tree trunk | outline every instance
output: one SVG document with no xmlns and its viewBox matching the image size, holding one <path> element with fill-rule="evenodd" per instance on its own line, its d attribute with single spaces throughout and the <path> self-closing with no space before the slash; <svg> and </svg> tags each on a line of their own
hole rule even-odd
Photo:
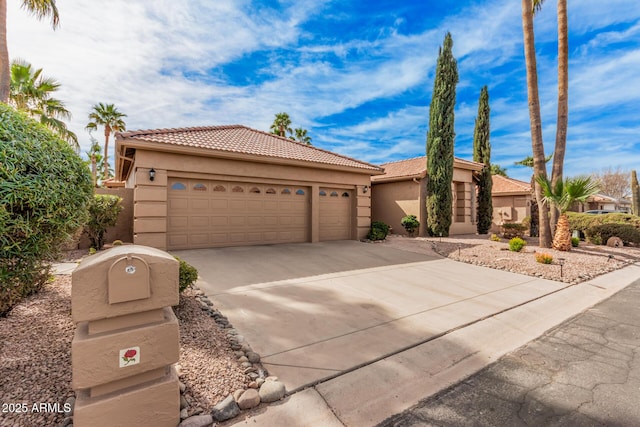
<svg viewBox="0 0 640 427">
<path fill-rule="evenodd" d="M 533 157 L 534 161 L 534 177 L 538 176 L 547 177 L 543 142 L 541 127 L 540 104 L 539 100 L 538 89 L 533 22 L 532 0 L 522 0 L 522 16 L 527 82 Z M 547 207 L 543 202 L 543 197 L 542 190 L 537 180 L 535 183 L 535 194 L 539 209 L 539 246 L 547 248 L 551 246 L 552 241 Z"/>
<path fill-rule="evenodd" d="M 568 122 L 568 37 L 567 0 L 558 0 L 557 4 L 558 38 L 558 102 L 556 138 L 552 170 L 552 186 L 563 179 L 563 166 L 566 148 L 566 142 Z M 555 228 L 559 212 L 556 208 L 552 208 L 551 229 Z"/>
<path fill-rule="evenodd" d="M 7 5 L 6 0 L 0 0 L 0 102 L 7 103 L 9 98 L 11 77 L 9 57 L 7 42 Z"/>
<path fill-rule="evenodd" d="M 94 188 L 97 187 L 97 170 L 96 157 L 94 153 L 92 153 L 91 156 L 91 167 L 93 184 Z"/>
<path fill-rule="evenodd" d="M 571 243 L 571 232 L 567 214 L 561 214 L 558 221 L 556 230 L 553 241 L 553 248 L 560 251 L 570 251 L 572 246 Z"/>
<path fill-rule="evenodd" d="M 109 135 L 110 137 L 111 130 L 110 126 L 105 124 L 105 129 L 104 133 L 105 137 L 104 154 L 104 173 L 103 171 L 104 176 L 103 180 L 105 180 L 106 181 L 109 177 L 108 153 Z"/>
</svg>

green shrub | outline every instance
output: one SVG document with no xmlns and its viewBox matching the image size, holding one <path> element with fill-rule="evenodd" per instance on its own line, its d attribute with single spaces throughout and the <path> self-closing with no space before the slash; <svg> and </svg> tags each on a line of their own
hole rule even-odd
<svg viewBox="0 0 640 427">
<path fill-rule="evenodd" d="M 531 222 L 531 216 L 527 216 L 523 218 L 521 222 L 522 226 L 527 230 L 530 228 Z"/>
<path fill-rule="evenodd" d="M 179 261 L 179 292 L 181 293 L 198 280 L 198 272 L 196 268 L 192 266 L 188 263 L 175 255 L 175 259 Z"/>
<path fill-rule="evenodd" d="M 525 226 L 519 223 L 506 223 L 501 225 L 501 232 L 504 238 L 509 239 L 516 237 L 523 238 L 526 230 Z"/>
<path fill-rule="evenodd" d="M 89 255 L 95 255 L 97 252 L 96 248 L 92 247 L 90 247 L 88 251 L 89 253 Z"/>
<path fill-rule="evenodd" d="M 108 228 L 113 226 L 117 223 L 118 216 L 122 209 L 121 203 L 122 198 L 114 195 L 100 194 L 95 194 L 89 205 L 89 221 L 85 228 L 93 247 L 99 250 L 103 248 L 105 242 L 104 237 Z"/>
<path fill-rule="evenodd" d="M 519 237 L 513 237 L 509 242 L 509 250 L 512 251 L 516 252 L 520 252 L 525 245 L 526 245 L 526 241 Z"/>
<path fill-rule="evenodd" d="M 571 239 L 571 243 L 572 247 L 578 247 L 580 242 L 580 238 L 576 237 L 572 237 Z"/>
<path fill-rule="evenodd" d="M 114 246 L 118 246 L 123 245 L 123 244 L 122 240 L 116 239 L 118 240 L 114 240 L 112 244 Z"/>
<path fill-rule="evenodd" d="M 491 242 L 492 241 L 499 242 L 501 241 L 501 239 L 497 234 L 493 233 L 492 233 L 490 237 Z"/>
<path fill-rule="evenodd" d="M 85 164 L 70 146 L 35 121 L 0 102 L 0 316 L 5 314 L 24 297 L 38 291 L 49 277 L 50 261 L 54 259 L 63 243 L 86 221 L 87 204 L 93 190 L 89 171 Z"/>
<path fill-rule="evenodd" d="M 588 214 L 571 212 L 567 212 L 570 228 L 572 230 L 579 230 L 582 236 L 586 236 L 586 232 L 589 228 L 600 225 L 613 223 L 614 224 L 626 224 L 634 227 L 640 229 L 640 217 L 635 215 L 621 213 L 599 214 Z"/>
<path fill-rule="evenodd" d="M 599 225 L 595 225 L 587 229 L 585 233 L 589 241 L 595 244 L 605 244 L 609 238 L 615 236 L 620 238 L 625 245 L 633 244 L 634 245 L 640 244 L 640 231 L 631 224 L 609 223 Z"/>
<path fill-rule="evenodd" d="M 535 256 L 536 261 L 539 263 L 547 264 L 551 264 L 553 261 L 553 257 L 551 254 L 545 253 L 536 253 Z"/>
<path fill-rule="evenodd" d="M 390 227 L 382 221 L 374 221 L 371 225 L 371 229 L 367 237 L 369 239 L 375 241 L 384 240 L 388 234 Z"/>
<path fill-rule="evenodd" d="M 403 217 L 401 221 L 401 224 L 405 229 L 409 235 L 413 235 L 416 230 L 419 229 L 420 223 L 415 215 L 408 215 L 404 217 Z"/>
</svg>

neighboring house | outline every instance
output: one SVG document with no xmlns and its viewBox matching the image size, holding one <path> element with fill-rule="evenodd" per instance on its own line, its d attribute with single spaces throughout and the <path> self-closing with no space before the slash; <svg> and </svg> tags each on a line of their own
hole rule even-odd
<svg viewBox="0 0 640 427">
<path fill-rule="evenodd" d="M 493 228 L 495 231 L 501 225 L 505 223 L 520 223 L 525 217 L 530 216 L 530 212 L 532 196 L 531 187 L 530 183 L 499 175 L 492 175 L 492 184 Z"/>
<path fill-rule="evenodd" d="M 625 199 L 618 199 L 601 194 L 597 194 L 588 198 L 585 203 L 577 203 L 569 209 L 572 211 L 577 212 L 583 212 L 591 210 L 602 210 L 615 211 L 630 212 L 631 202 Z"/>
<path fill-rule="evenodd" d="M 133 131 L 116 134 L 116 180 L 126 181 L 126 187 L 134 189 L 133 230 L 135 243 L 167 250 L 299 242 L 315 242 L 331 240 L 364 238 L 370 229 L 371 195 L 371 176 L 383 173 L 377 166 L 264 132 L 238 125 Z"/>
<path fill-rule="evenodd" d="M 426 156 L 383 164 L 384 174 L 372 177 L 372 221 L 382 221 L 391 226 L 394 234 L 403 234 L 406 232 L 399 222 L 406 215 L 416 215 L 420 223 L 419 235 L 425 235 L 426 211 Z M 455 158 L 452 187 L 453 197 L 453 210 L 452 223 L 449 231 L 449 235 L 476 233 L 476 180 L 473 173 L 482 170 L 483 164 Z"/>
</svg>

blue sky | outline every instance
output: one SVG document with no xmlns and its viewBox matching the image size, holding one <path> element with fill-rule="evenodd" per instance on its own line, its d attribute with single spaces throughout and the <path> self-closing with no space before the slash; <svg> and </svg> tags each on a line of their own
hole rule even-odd
<svg viewBox="0 0 640 427">
<path fill-rule="evenodd" d="M 486 83 L 490 92 L 492 161 L 506 167 L 510 176 L 528 181 L 531 171 L 512 164 L 531 153 L 522 38 L 520 2 L 512 0 L 415 1 L 239 0 L 175 0 L 90 2 L 77 0 L 58 1 L 62 26 L 54 32 L 46 22 L 40 22 L 19 8 L 20 1 L 8 0 L 8 38 L 10 57 L 25 59 L 62 83 L 59 95 L 73 114 L 71 128 L 78 134 L 84 153 L 91 142 L 84 129 L 91 106 L 97 102 L 114 103 L 127 115 L 128 130 L 233 124 L 268 130 L 276 112 L 288 112 L 295 127 L 307 128 L 316 146 L 377 164 L 423 155 L 437 53 L 447 31 L 452 33 L 460 78 L 457 89 L 455 154 L 471 160 L 474 121 L 480 89 Z M 570 112 L 565 170 L 568 175 L 593 172 L 607 167 L 640 168 L 640 2 L 634 0 L 568 1 L 570 41 Z M 535 21 L 545 152 L 551 153 L 554 145 L 557 89 L 555 1 L 547 1 Z"/>
</svg>

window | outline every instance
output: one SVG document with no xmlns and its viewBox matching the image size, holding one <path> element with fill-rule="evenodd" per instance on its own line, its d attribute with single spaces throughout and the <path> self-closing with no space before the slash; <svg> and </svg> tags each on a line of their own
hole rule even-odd
<svg viewBox="0 0 640 427">
<path fill-rule="evenodd" d="M 240 193 L 244 192 L 244 189 L 242 187 L 238 186 L 234 186 L 232 189 L 232 192 L 236 193 Z"/>
<path fill-rule="evenodd" d="M 203 184 L 202 183 L 198 183 L 194 185 L 193 188 L 194 191 L 207 191 L 207 187 Z"/>
<path fill-rule="evenodd" d="M 326 196 L 327 194 L 324 190 L 320 190 L 319 195 L 322 196 Z"/>
<path fill-rule="evenodd" d="M 180 182 L 176 182 L 171 186 L 171 190 L 186 190 L 186 185 Z"/>
<path fill-rule="evenodd" d="M 256 187 L 252 187 L 249 191 L 250 193 L 254 193 L 259 194 L 261 193 L 261 190 L 260 189 Z"/>
<path fill-rule="evenodd" d="M 294 193 L 297 195 L 305 195 L 305 191 L 301 189 L 299 189 Z"/>
<path fill-rule="evenodd" d="M 281 192 L 281 194 L 289 195 L 291 194 L 291 190 L 287 188 L 284 188 Z"/>
<path fill-rule="evenodd" d="M 349 193 L 347 192 L 343 192 L 342 195 L 342 197 L 349 197 Z"/>
<path fill-rule="evenodd" d="M 213 188 L 214 193 L 215 192 L 226 192 L 226 188 L 222 185 L 218 185 Z"/>
<path fill-rule="evenodd" d="M 336 191 L 332 191 L 330 195 L 330 197 L 338 197 L 338 193 Z"/>
<path fill-rule="evenodd" d="M 265 192 L 267 194 L 276 194 L 276 190 L 272 188 L 268 188 Z"/>
</svg>

